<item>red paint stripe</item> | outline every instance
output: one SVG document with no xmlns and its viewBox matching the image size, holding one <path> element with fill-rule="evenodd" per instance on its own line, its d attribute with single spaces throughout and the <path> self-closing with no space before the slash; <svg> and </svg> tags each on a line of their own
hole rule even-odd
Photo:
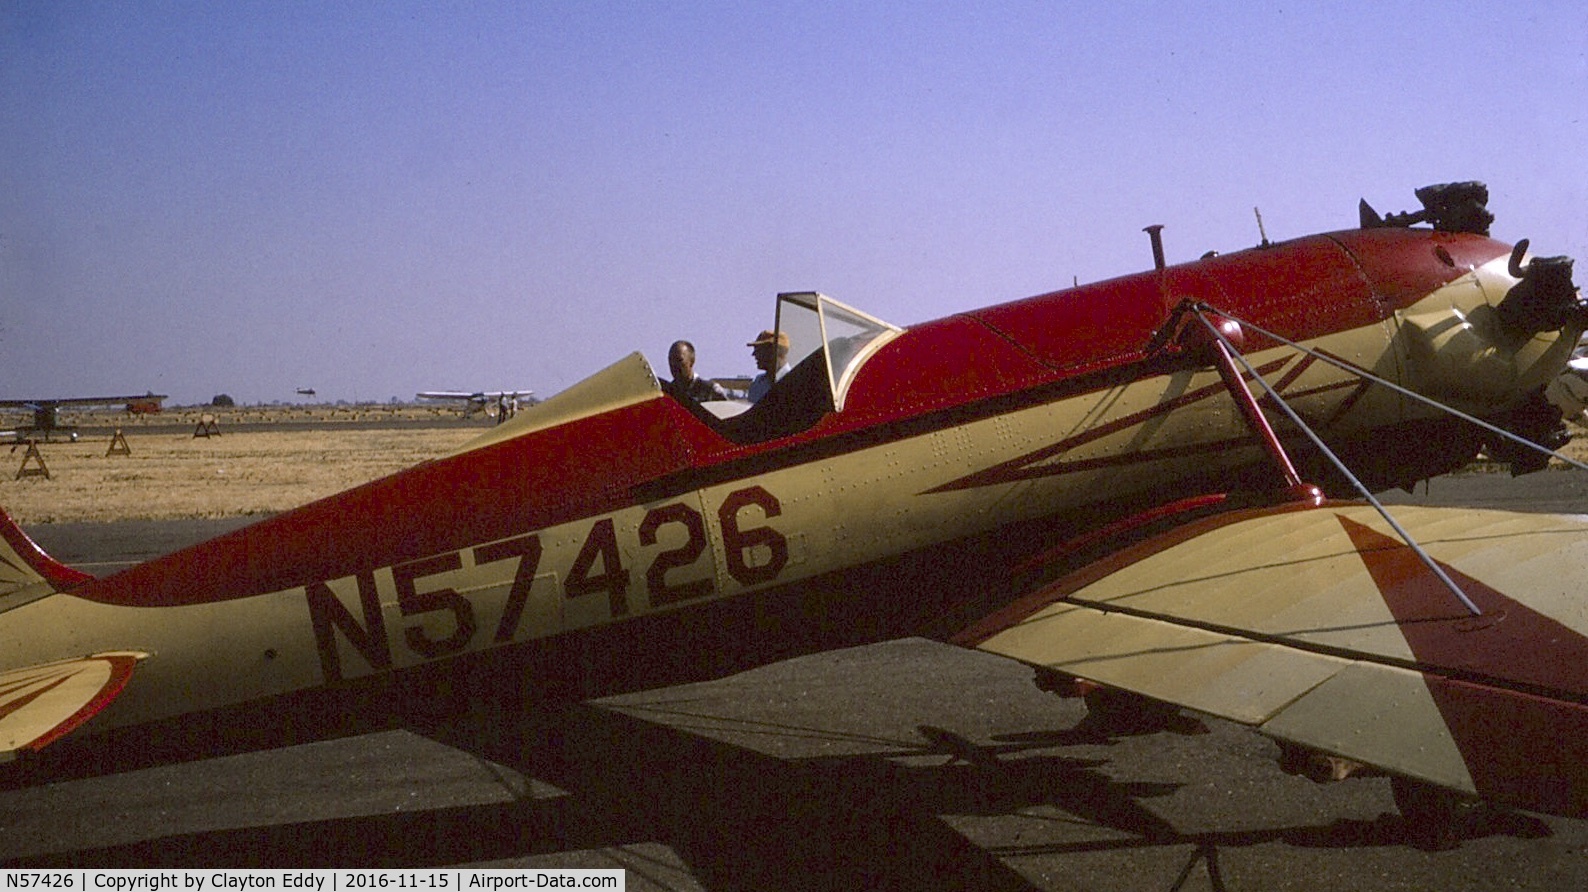
<svg viewBox="0 0 1588 892">
<path fill-rule="evenodd" d="M 91 583 L 71 594 L 98 602 L 143 606 L 169 606 L 235 599 L 340 578 L 619 509 L 632 503 L 631 487 L 688 466 L 689 453 L 675 420 L 665 412 L 677 404 L 659 398 L 415 467 Z"/>
<path fill-rule="evenodd" d="M 30 704 L 40 697 L 63 684 L 71 678 L 71 673 L 60 677 L 31 693 L 4 703 L 0 703 L 0 721 Z"/>
<path fill-rule="evenodd" d="M 1577 817 L 1588 817 L 1588 706 L 1425 674 L 1429 690 L 1467 766 L 1478 792 L 1487 799 L 1547 813 Z"/>
<path fill-rule="evenodd" d="M 69 717 L 55 726 L 50 732 L 41 736 L 27 746 L 37 751 L 72 731 L 103 710 L 125 687 L 137 662 L 137 658 L 129 655 L 100 655 L 93 658 L 110 664 L 110 675 L 97 694 Z"/>
<path fill-rule="evenodd" d="M 40 667 L 39 670 L 12 683 L 4 686 L 0 686 L 0 698 L 4 698 L 15 692 L 26 688 L 31 685 L 38 683 L 39 679 L 47 677 L 49 673 L 49 667 Z"/>
<path fill-rule="evenodd" d="M 1417 661 L 1438 671 L 1477 674 L 1555 692 L 1571 698 L 1588 697 L 1588 638 L 1563 624 L 1446 565 L 1439 565 L 1485 614 L 1473 618 L 1408 545 L 1340 515 L 1339 520 L 1404 633 Z"/>
<path fill-rule="evenodd" d="M 1417 661 L 1431 668 L 1424 675 L 1432 697 L 1480 793 L 1487 798 L 1555 814 L 1588 815 L 1588 708 L 1581 701 L 1588 692 L 1588 638 L 1447 565 L 1439 564 L 1484 613 L 1472 618 L 1408 546 L 1340 515 L 1339 519 L 1396 619 Z M 1531 692 L 1473 680 L 1484 677 L 1527 686 Z"/>
<path fill-rule="evenodd" d="M 79 707 L 35 739 L 22 743 L 23 747 L 35 750 L 40 749 L 75 729 L 104 709 L 124 688 L 138 659 L 130 655 L 114 654 L 83 659 L 64 665 L 43 666 L 32 676 L 8 687 L 0 696 L 9 695 L 56 672 L 62 673 L 33 691 L 0 704 L 0 721 L 24 709 L 42 697 L 70 681 L 77 675 L 90 670 L 89 664 L 96 662 L 107 664 L 109 669 L 108 675 L 96 693 Z"/>
</svg>

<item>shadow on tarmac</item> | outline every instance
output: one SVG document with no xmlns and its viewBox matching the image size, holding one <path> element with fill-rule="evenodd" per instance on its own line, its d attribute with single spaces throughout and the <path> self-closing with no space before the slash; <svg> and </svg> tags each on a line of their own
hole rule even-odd
<svg viewBox="0 0 1588 892">
<path fill-rule="evenodd" d="M 1079 729 L 1004 734 L 983 745 L 939 726 L 916 726 L 918 742 L 899 751 L 897 739 L 836 734 L 840 742 L 895 750 L 790 760 L 689 729 L 721 717 L 662 705 L 685 728 L 658 723 L 598 704 L 582 704 L 512 730 L 462 722 L 437 730 L 441 740 L 468 745 L 480 771 L 516 797 L 503 801 L 161 835 L 113 846 L 65 849 L 10 858 L 5 867 L 149 867 L 196 868 L 411 867 L 533 861 L 537 856 L 606 850 L 602 858 L 581 860 L 577 866 L 620 866 L 629 870 L 629 888 L 781 889 L 1045 889 L 1009 865 L 1011 861 L 1152 849 L 1175 850 L 1179 879 L 1165 872 L 1151 888 L 1181 888 L 1191 879 L 1215 889 L 1226 888 L 1219 852 L 1268 844 L 1333 849 L 1414 845 L 1417 835 L 1398 816 L 1246 831 L 1182 832 L 1143 803 L 1176 793 L 1179 783 L 1119 780 L 1106 772 L 1107 759 L 1055 754 L 1054 749 L 1098 746 L 1107 742 Z M 1076 841 L 980 846 L 943 820 L 942 815 L 1008 815 L 1038 805 L 1094 832 Z M 784 736 L 805 745 L 835 736 L 831 728 L 752 721 L 753 734 Z M 1548 835 L 1550 829 L 1535 818 L 1507 814 L 1481 832 L 1527 838 Z M 534 786 L 500 766 L 511 763 L 561 789 Z M 307 785 L 321 795 L 336 795 L 334 772 Z"/>
</svg>

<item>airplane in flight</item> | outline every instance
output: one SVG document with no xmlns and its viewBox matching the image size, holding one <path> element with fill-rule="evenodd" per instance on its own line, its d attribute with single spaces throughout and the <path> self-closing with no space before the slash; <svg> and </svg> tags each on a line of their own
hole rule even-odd
<svg viewBox="0 0 1588 892">
<path fill-rule="evenodd" d="M 482 412 L 500 424 L 512 418 L 524 404 L 533 404 L 533 390 L 509 390 L 505 391 L 426 391 L 417 393 L 416 398 L 422 400 L 463 402 L 463 417 L 467 418 Z"/>
<path fill-rule="evenodd" d="M 1288 765 L 1390 774 L 1403 812 L 1450 822 L 1474 799 L 1558 815 L 1588 816 L 1588 615 L 1581 608 L 1588 516 L 1384 506 L 1374 494 L 1461 468 L 1481 452 L 1534 472 L 1568 436 L 1544 390 L 1564 369 L 1588 321 L 1567 257 L 1538 256 L 1488 237 L 1487 188 L 1463 182 L 1417 190 L 1424 210 L 1385 218 L 1362 211 L 1362 226 L 1167 265 L 1155 226 L 1153 269 L 900 328 L 815 291 L 779 294 L 773 330 L 789 336 L 791 369 L 749 410 L 727 419 L 665 395 L 645 358 L 635 352 L 440 458 L 99 579 L 50 559 L 9 518 L 0 527 L 0 750 L 31 780 L 116 769 L 131 760 L 184 759 L 399 725 L 434 730 L 469 714 L 509 723 L 547 704 L 714 677 L 808 652 L 921 635 L 1025 662 L 1042 689 L 1083 698 L 1101 727 L 1127 727 L 1183 709 L 1244 723 L 1280 742 Z"/>
<path fill-rule="evenodd" d="M 33 416 L 32 424 L 19 427 L 12 433 L 18 441 L 38 434 L 48 441 L 53 433 L 64 432 L 73 440 L 77 439 L 75 428 L 59 424 L 59 409 L 63 406 L 75 406 L 80 407 L 122 405 L 129 414 L 156 414 L 162 411 L 163 403 L 167 396 L 149 392 L 142 395 L 95 397 L 76 397 L 28 400 L 24 399 L 0 400 L 0 409 L 23 409 L 31 412 Z"/>
</svg>

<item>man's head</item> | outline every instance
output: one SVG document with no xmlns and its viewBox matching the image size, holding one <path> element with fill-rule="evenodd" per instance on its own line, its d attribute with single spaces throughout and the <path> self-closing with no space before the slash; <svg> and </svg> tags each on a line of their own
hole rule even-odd
<svg viewBox="0 0 1588 892">
<path fill-rule="evenodd" d="M 788 335 L 782 332 L 762 331 L 755 339 L 747 344 L 752 350 L 752 354 L 757 368 L 770 374 L 783 365 L 786 359 L 790 345 Z"/>
<path fill-rule="evenodd" d="M 694 378 L 695 350 L 694 345 L 688 341 L 680 340 L 675 342 L 671 345 L 668 355 L 668 362 L 673 381 L 690 382 Z"/>
</svg>

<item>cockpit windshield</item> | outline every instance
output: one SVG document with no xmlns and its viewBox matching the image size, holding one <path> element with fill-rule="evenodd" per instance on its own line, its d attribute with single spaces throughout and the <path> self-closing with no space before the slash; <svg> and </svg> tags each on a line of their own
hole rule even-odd
<svg viewBox="0 0 1588 892">
<path fill-rule="evenodd" d="M 788 364 L 794 367 L 818 351 L 824 352 L 828 388 L 834 411 L 842 411 L 846 394 L 855 375 L 866 360 L 885 344 L 901 333 L 901 329 L 816 292 L 796 292 L 778 294 L 776 331 L 787 335 L 789 343 Z"/>
</svg>

